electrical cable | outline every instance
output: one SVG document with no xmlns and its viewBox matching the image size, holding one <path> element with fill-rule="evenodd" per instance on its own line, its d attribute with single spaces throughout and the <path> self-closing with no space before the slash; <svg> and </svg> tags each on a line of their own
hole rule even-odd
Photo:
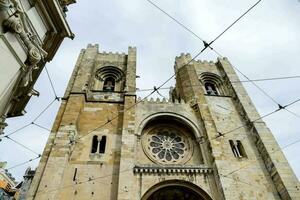
<svg viewBox="0 0 300 200">
<path fill-rule="evenodd" d="M 93 178 L 91 178 L 91 177 L 86 180 L 82 181 L 76 181 L 76 183 L 72 184 L 71 184 L 57 188 L 49 190 L 43 190 L 39 191 L 34 195 L 30 196 L 31 197 L 36 196 L 36 194 L 43 193 L 42 195 L 44 194 L 48 194 L 49 192 L 53 192 L 65 189 L 66 188 L 72 187 L 74 186 L 83 184 L 93 181 L 104 178 L 116 175 L 118 175 L 125 172 L 133 170 L 131 169 L 133 168 L 130 168 L 123 170 L 117 173 L 114 173 L 101 176 Z"/>
<path fill-rule="evenodd" d="M 269 116 L 281 110 L 283 110 L 292 105 L 300 101 L 300 98 L 296 100 L 279 108 L 277 108 L 277 109 L 262 116 L 250 122 L 253 123 Z M 248 124 L 245 124 L 230 130 L 220 134 L 214 138 L 207 141 L 211 141 L 216 139 L 222 136 L 224 136 L 237 130 L 244 127 L 248 126 Z"/>
<path fill-rule="evenodd" d="M 20 131 L 31 125 L 31 123 L 27 124 L 21 127 L 6 135 L 0 137 L 0 139 L 4 138 L 5 136 L 9 136 L 14 134 L 15 133 Z"/>
<path fill-rule="evenodd" d="M 163 86 L 177 74 L 174 74 L 174 75 L 161 84 L 159 87 L 154 87 L 153 91 L 145 97 L 140 101 L 137 101 L 136 103 L 129 107 L 125 109 L 124 108 L 124 112 L 128 111 L 128 110 L 133 108 L 134 107 L 139 103 L 151 96 L 151 95 L 157 91 Z M 87 134 L 77 139 L 78 140 L 74 142 L 76 143 L 79 140 L 85 137 L 94 131 L 105 126 L 111 122 L 113 120 L 117 119 L 118 117 L 121 113 L 120 113 L 116 115 L 116 116 L 109 120 L 105 123 L 88 132 Z M 197 58 L 207 47 L 206 45 L 196 56 L 195 56 L 186 64 L 182 66 L 185 66 L 189 64 Z M 74 141 L 70 141 L 70 142 L 65 145 L 64 145 L 58 148 L 61 148 L 71 144 L 73 144 Z"/>
<path fill-rule="evenodd" d="M 15 168 L 26 164 L 31 162 L 41 157 L 41 155 L 38 155 L 37 157 L 30 159 L 29 160 L 18 164 L 13 166 L 6 169 L 4 170 L 8 170 L 7 171 Z"/>
<path fill-rule="evenodd" d="M 109 175 L 100 176 L 95 178 L 89 178 L 89 179 L 85 181 L 81 181 L 77 183 L 65 186 L 55 189 L 48 191 L 50 190 L 42 190 L 36 193 L 47 192 L 51 192 L 60 190 L 77 185 L 90 182 L 90 181 L 94 181 L 94 180 L 103 178 L 109 176 L 118 175 L 125 172 L 126 171 L 131 171 L 132 169 L 133 168 L 129 168 L 118 173 L 114 173 Z M 288 104 L 282 108 L 281 109 L 279 108 L 259 118 L 253 121 L 256 121 L 271 115 L 275 113 L 300 101 L 300 98 Z M 299 142 L 300 142 L 300 139 L 297 140 L 282 147 L 270 153 L 271 154 L 276 152 L 277 151 L 282 150 Z M 239 169 L 225 175 L 223 174 L 219 174 L 222 176 L 228 178 L 232 178 L 227 176 L 229 175 L 236 172 L 237 171 L 242 169 L 243 168 L 239 168 Z M 19 166 L 26 164 L 40 157 L 37 157 L 37 158 L 29 160 L 29 161 L 19 164 L 18 165 L 13 167 L 13 168 Z M 226 134 L 228 134 L 238 129 L 233 129 L 230 131 L 226 132 Z M 218 138 L 213 138 L 215 139 L 211 139 L 210 141 L 216 139 Z M 249 184 L 250 183 L 244 182 L 245 184 Z M 244 169 L 247 166 L 243 166 Z M 239 128 L 241 128 L 240 126 Z M 223 135 L 225 135 L 224 133 Z M 9 169 L 11 169 L 10 167 Z"/>
<path fill-rule="evenodd" d="M 50 129 L 43 126 L 34 122 L 32 122 L 32 124 L 40 128 L 48 131 L 51 132 L 51 130 Z"/>
<path fill-rule="evenodd" d="M 235 24 L 243 17 L 248 13 L 254 8 L 262 1 L 260 0 L 259 0 L 253 5 L 245 12 L 239 17 L 231 24 L 222 32 L 213 40 L 207 45 L 209 45 L 213 43 L 219 38 L 226 32 Z"/>
<path fill-rule="evenodd" d="M 259 1 L 249 9 L 233 23 L 220 34 L 211 42 L 209 44 L 205 43 L 205 41 L 203 41 L 205 46 L 203 50 L 198 54 L 197 55 L 196 57 L 202 53 L 205 49 L 209 47 L 210 48 L 211 48 L 210 45 L 218 39 L 222 35 L 228 30 L 238 21 L 252 9 L 258 4 L 261 0 Z M 164 85 L 176 75 L 175 73 L 173 76 L 172 76 L 159 87 L 151 93 L 150 94 L 149 96 L 155 92 L 156 91 L 157 91 L 162 88 L 163 84 Z M 51 83 L 52 88 L 57 99 L 57 97 L 56 92 L 55 92 L 52 81 L 51 80 L 48 72 L 46 68 L 46 70 L 48 75 L 48 77 Z M 151 2 L 148 0 L 147 0 L 147 1 Z M 276 113 L 278 111 L 277 109 Z M 188 30 L 187 27 L 186 29 Z M 188 63 L 189 64 L 191 61 Z M 199 39 L 201 39 L 200 37 Z M 286 105 L 285 107 L 287 107 Z"/>
<path fill-rule="evenodd" d="M 46 66 L 44 67 L 48 78 L 52 89 L 55 97 L 55 99 L 59 99 L 59 98 L 55 90 L 54 85 L 51 78 L 48 70 Z"/>
<path fill-rule="evenodd" d="M 30 148 L 19 142 L 15 140 L 8 136 L 3 137 L 6 138 L 12 141 L 22 147 L 28 150 L 37 155 L 41 155 Z"/>
<path fill-rule="evenodd" d="M 196 35 L 203 43 L 204 44 L 204 48 L 191 60 L 185 65 L 187 65 L 189 64 L 209 47 L 212 51 L 213 49 L 211 46 L 212 44 L 224 34 L 248 13 L 254 8 L 262 1 L 260 0 L 259 0 L 247 10 L 232 23 L 223 31 L 215 37 L 212 41 L 208 43 L 192 31 L 177 20 L 161 8 L 157 5 L 152 2 L 153 1 L 147 0 L 146 0 L 158 9 L 169 17 L 173 20 L 180 25 L 182 24 L 183 26 L 181 27 L 183 27 L 195 36 Z M 172 79 L 176 74 L 177 73 L 175 73 L 163 83 L 161 87 L 157 88 L 158 89 L 159 89 Z"/>
<path fill-rule="evenodd" d="M 279 147 L 279 149 L 273 151 L 268 154 L 272 154 L 278 151 L 281 151 L 299 142 L 300 142 L 300 139 L 298 139 L 290 143 L 283 146 L 284 147 Z M 253 164 L 251 163 L 249 163 L 237 169 L 230 172 L 223 176 L 227 176 L 237 172 L 238 171 L 239 171 L 248 167 Z M 251 161 L 249 162 L 253 162 L 255 161 Z"/>
<path fill-rule="evenodd" d="M 137 102 L 128 108 L 124 109 L 124 112 L 128 111 L 128 110 L 133 108 L 134 107 L 138 104 L 142 102 L 154 93 L 158 91 L 161 88 L 168 82 L 177 74 L 175 73 L 170 77 L 158 87 L 155 87 L 154 85 L 153 91 L 141 100 Z M 78 138 L 75 142 L 75 143 L 79 140 L 87 136 L 91 133 L 105 126 L 111 122 L 113 120 L 117 119 L 121 113 L 120 113 L 113 117 L 105 123 L 99 126 L 94 129 L 93 129 L 86 134 Z M 207 46 L 205 46 L 200 52 L 185 64 L 182 67 L 189 65 L 192 62 L 202 53 L 209 47 Z M 73 144 L 74 141 L 70 141 L 67 145 Z M 61 146 L 64 147 L 65 145 Z"/>
<path fill-rule="evenodd" d="M 285 76 L 283 77 L 275 77 L 267 78 L 257 79 L 243 80 L 239 81 L 235 81 L 229 82 L 233 84 L 244 83 L 259 82 L 270 81 L 281 80 L 296 79 L 300 78 L 300 76 Z M 142 92 L 154 90 L 151 88 L 145 88 L 143 89 L 139 89 L 135 92 Z M 187 86 L 182 86 L 183 88 L 187 87 L 198 86 L 202 86 L 204 85 L 200 83 L 198 84 L 194 84 Z M 169 89 L 173 86 L 168 87 L 160 88 L 161 90 L 165 89 Z"/>
<path fill-rule="evenodd" d="M 16 130 L 6 135 L 2 136 L 0 136 L 0 140 L 1 139 L 7 136 L 10 136 L 22 130 L 31 125 L 35 124 L 36 120 L 40 118 L 50 107 L 57 99 L 56 98 L 48 104 L 34 119 L 35 120 L 31 120 L 33 121 Z"/>
<path fill-rule="evenodd" d="M 223 57 L 221 54 L 211 47 L 212 42 L 213 43 L 219 38 L 235 24 L 243 17 L 259 4 L 262 1 L 260 0 L 259 0 L 247 10 L 231 24 L 222 32 L 213 40 L 209 43 L 206 43 L 206 41 L 202 39 L 202 38 L 189 28 L 172 16 L 171 15 L 156 4 L 150 0 L 145 0 L 147 1 L 171 19 L 181 26 L 190 33 L 199 39 L 204 43 L 204 46 L 208 47 L 221 57 Z M 237 71 L 243 75 L 246 79 L 253 84 L 266 96 L 279 106 L 280 106 L 280 104 L 264 90 L 255 83 L 252 81 L 243 73 L 237 68 L 233 66 Z M 286 111 L 299 118 L 300 118 L 300 116 L 292 111 L 286 110 Z"/>
<path fill-rule="evenodd" d="M 185 29 L 186 30 L 196 37 L 203 42 L 206 42 L 203 39 L 189 28 L 179 21 L 164 10 L 161 8 L 156 4 L 150 0 L 145 0 L 147 1 L 159 10 L 170 18 Z"/>
<path fill-rule="evenodd" d="M 31 121 L 34 122 L 44 114 L 44 112 L 46 112 L 49 108 L 57 99 L 55 99 L 57 98 L 53 99 L 41 112 Z"/>
</svg>

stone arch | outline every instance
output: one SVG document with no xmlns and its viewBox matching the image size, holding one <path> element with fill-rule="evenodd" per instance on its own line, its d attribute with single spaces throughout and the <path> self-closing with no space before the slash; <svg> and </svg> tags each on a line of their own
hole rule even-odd
<svg viewBox="0 0 300 200">
<path fill-rule="evenodd" d="M 159 112 L 161 113 L 156 113 L 149 116 L 142 121 L 139 127 L 139 134 L 141 137 L 141 146 L 145 154 L 152 162 L 157 164 L 176 165 L 184 164 L 193 160 L 199 164 L 204 162 L 203 157 L 203 153 L 197 142 L 197 141 L 200 136 L 200 132 L 195 124 L 184 116 L 169 112 Z M 192 157 L 198 155 L 194 159 Z"/>
<path fill-rule="evenodd" d="M 216 94 L 214 95 L 226 95 L 226 92 L 224 87 L 223 84 L 221 77 L 219 75 L 209 72 L 204 72 L 200 74 L 200 81 L 203 85 L 204 86 L 204 90 L 207 92 L 206 84 L 207 85 L 213 85 L 213 86 L 216 90 Z"/>
<path fill-rule="evenodd" d="M 123 88 L 123 84 L 125 76 L 123 71 L 117 67 L 113 66 L 105 66 L 96 70 L 94 76 L 93 90 L 105 90 L 105 81 L 109 79 L 112 83 L 113 81 L 113 90 L 116 91 L 121 91 Z"/>
<path fill-rule="evenodd" d="M 193 133 L 195 138 L 199 138 L 202 136 L 201 132 L 196 124 L 186 117 L 172 112 L 158 112 L 148 116 L 144 119 L 142 121 L 138 127 L 137 133 L 139 134 L 137 135 L 142 135 L 142 132 L 149 123 L 150 122 L 156 119 L 162 118 L 171 119 L 175 121 L 177 121 L 183 124 L 190 129 Z"/>
<path fill-rule="evenodd" d="M 177 192 L 177 195 L 180 195 L 181 192 L 186 195 L 188 192 L 190 195 L 189 197 L 185 196 L 186 197 L 181 199 L 184 200 L 213 200 L 207 192 L 198 186 L 192 183 L 187 181 L 180 180 L 174 179 L 176 180 L 169 180 L 161 182 L 153 186 L 149 189 L 145 193 L 141 199 L 142 200 L 160 200 L 159 197 L 160 197 L 160 193 L 163 194 L 167 192 L 172 193 L 170 194 Z M 176 199 L 180 200 L 182 200 L 177 198 L 170 195 L 169 196 L 170 200 Z M 161 200 L 165 200 L 163 196 Z"/>
</svg>

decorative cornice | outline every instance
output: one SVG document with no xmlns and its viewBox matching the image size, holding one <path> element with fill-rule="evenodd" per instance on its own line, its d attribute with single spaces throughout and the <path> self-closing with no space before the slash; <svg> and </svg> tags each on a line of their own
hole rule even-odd
<svg viewBox="0 0 300 200">
<path fill-rule="evenodd" d="M 146 165 L 140 166 L 136 165 L 133 169 L 133 172 L 136 173 L 158 174 L 164 173 L 173 174 L 179 174 L 177 173 L 186 174 L 205 174 L 212 173 L 212 168 L 209 167 L 205 165 L 191 166 L 166 166 L 150 165 Z"/>
<path fill-rule="evenodd" d="M 76 3 L 76 0 L 59 0 L 60 4 L 63 6 L 67 6 L 71 4 Z"/>
<path fill-rule="evenodd" d="M 8 0 L 0 0 L 0 11 L 3 10 L 8 10 L 10 5 L 10 1 Z"/>
<path fill-rule="evenodd" d="M 20 4 L 19 0 L 0 0 L 0 7 L 4 9 L 7 4 L 12 5 L 16 12 L 12 15 L 7 17 L 3 22 L 3 26 L 5 30 L 9 31 L 18 35 L 27 49 L 27 59 L 25 65 L 27 66 L 26 73 L 22 79 L 21 86 L 26 87 L 32 80 L 32 71 L 38 68 L 38 63 L 45 58 L 47 54 L 36 40 L 36 36 L 30 31 L 30 28 L 27 23 L 28 19 Z"/>
</svg>

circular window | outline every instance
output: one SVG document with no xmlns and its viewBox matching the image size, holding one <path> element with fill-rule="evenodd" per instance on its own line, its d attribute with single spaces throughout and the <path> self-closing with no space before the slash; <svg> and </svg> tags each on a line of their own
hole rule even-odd
<svg viewBox="0 0 300 200">
<path fill-rule="evenodd" d="M 173 127 L 153 128 L 144 134 L 143 139 L 143 147 L 146 153 L 150 159 L 156 162 L 167 164 L 172 164 L 183 163 L 190 159 L 192 152 L 192 147 L 190 139 L 185 132 L 181 130 L 174 127 Z"/>
</svg>

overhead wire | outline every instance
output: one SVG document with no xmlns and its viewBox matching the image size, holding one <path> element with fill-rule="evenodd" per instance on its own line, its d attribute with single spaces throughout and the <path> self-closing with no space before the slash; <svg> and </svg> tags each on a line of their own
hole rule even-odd
<svg viewBox="0 0 300 200">
<path fill-rule="evenodd" d="M 45 192 L 51 192 L 64 189 L 68 187 L 71 187 L 80 184 L 87 183 L 91 181 L 109 176 L 113 176 L 115 174 L 109 174 L 111 175 L 107 175 L 94 178 L 89 178 L 88 180 L 84 181 L 80 181 L 77 183 L 61 187 L 58 188 L 53 190 L 43 190 L 38 192 L 38 193 Z M 273 114 L 283 109 L 296 103 L 300 101 L 300 98 L 286 105 L 282 108 L 279 108 L 269 113 L 262 116 L 263 117 L 258 118 L 251 123 L 253 123 L 257 121 Z M 247 126 L 245 125 L 244 125 L 226 132 L 221 136 L 224 136 L 241 128 Z M 297 143 L 300 142 L 300 139 L 299 139 L 281 148 L 282 149 L 287 148 L 287 147 Z M 225 174 L 227 175 L 220 174 L 222 176 L 226 178 L 230 178 L 232 177 L 227 176 L 231 174 Z M 117 173 L 120 174 L 126 171 L 130 171 L 133 169 L 131 168 L 127 169 L 122 172 Z M 242 182 L 249 185 L 249 183 L 233 179 L 236 181 Z M 217 137 L 210 140 L 209 141 L 215 140 L 216 139 L 220 137 Z M 274 151 L 275 152 L 270 152 L 272 153 L 276 152 Z M 207 139 L 206 142 L 208 141 Z"/>
<path fill-rule="evenodd" d="M 283 110 L 292 105 L 300 101 L 300 98 L 290 103 L 285 105 L 285 106 L 280 107 L 262 116 L 261 116 L 258 118 L 252 121 L 249 122 L 252 123 L 253 123 L 269 116 L 272 115 L 277 112 L 281 110 Z M 240 126 L 225 132 L 210 140 L 208 141 L 214 140 L 222 136 L 224 136 L 237 130 L 244 127 L 248 126 L 248 124 L 245 124 Z"/>
<path fill-rule="evenodd" d="M 270 152 L 270 154 L 272 154 L 278 151 L 281 151 L 291 146 L 300 142 L 300 139 L 298 139 L 294 141 L 285 145 L 282 147 L 280 147 L 276 150 Z M 225 176 L 227 176 L 237 172 L 238 171 L 239 171 L 248 167 L 251 165 L 252 165 L 253 160 L 252 163 L 250 160 L 250 163 L 248 163 L 245 165 L 226 174 Z"/>
<path fill-rule="evenodd" d="M 175 73 L 171 76 L 165 81 L 160 85 L 158 87 L 154 86 L 153 91 L 145 97 L 141 101 L 137 101 L 136 103 L 129 107 L 129 109 L 133 108 L 134 107 L 139 103 L 146 99 L 154 93 L 156 92 L 172 79 L 176 76 L 176 73 Z M 120 113 L 105 123 L 94 129 L 93 129 L 86 134 L 79 138 L 77 139 L 79 140 L 87 136 L 94 131 L 105 126 L 113 120 L 117 119 L 120 114 Z M 191 59 L 185 64 L 182 66 L 181 67 L 187 66 L 188 65 L 194 61 L 195 61 L 195 59 L 205 51 L 209 46 L 208 46 L 204 44 L 204 47 Z M 74 143 L 70 141 L 71 142 L 65 145 L 68 145 Z M 125 113 L 128 110 L 124 110 Z"/>
<path fill-rule="evenodd" d="M 50 129 L 45 127 L 41 125 L 36 123 L 37 122 L 32 122 L 32 124 L 38 127 L 47 131 L 51 132 L 51 130 Z"/>
<path fill-rule="evenodd" d="M 5 136 L 10 136 L 26 128 L 27 127 L 32 125 L 45 113 L 57 99 L 56 98 L 53 100 L 40 112 L 30 123 L 26 124 L 23 126 L 13 131 L 12 132 L 2 136 L 0 136 L 0 139 L 5 138 Z"/>
<path fill-rule="evenodd" d="M 172 16 L 164 10 L 161 8 L 156 4 L 153 1 L 149 0 L 145 0 L 147 1 L 155 7 L 166 15 L 174 21 L 181 26 L 186 30 L 196 37 L 203 42 L 205 42 L 205 40 L 203 39 L 189 28 L 182 23 L 178 20 Z"/>
<path fill-rule="evenodd" d="M 286 76 L 282 77 L 276 77 L 266 78 L 256 79 L 246 80 L 234 81 L 228 82 L 234 84 L 243 83 L 260 82 L 267 81 L 284 80 L 292 79 L 296 79 L 300 78 L 300 76 Z M 142 92 L 154 90 L 151 88 L 143 88 L 141 89 L 137 89 L 136 92 Z M 182 86 L 183 88 L 187 87 L 198 86 L 203 86 L 203 84 L 199 83 L 198 84 L 194 84 L 186 86 Z M 172 88 L 172 86 L 168 87 L 164 87 L 160 88 L 161 90 L 168 89 Z"/>
<path fill-rule="evenodd" d="M 104 178 L 108 176 L 111 176 L 123 173 L 132 170 L 132 168 L 128 168 L 128 169 L 121 171 L 118 173 L 114 173 L 107 175 L 97 177 L 93 178 L 90 178 L 84 181 L 79 181 L 76 183 L 68 185 L 54 189 L 50 190 L 43 190 L 36 192 L 39 193 L 51 192 L 55 191 L 62 190 L 68 187 L 72 187 L 77 185 L 86 183 L 99 179 Z M 229 178 L 239 182 L 246 184 L 251 185 L 250 183 L 235 179 L 234 179 L 231 177 L 229 177 L 229 175 L 236 172 L 237 170 L 234 171 L 226 174 L 220 174 L 220 176 L 227 178 Z M 271 154 L 284 149 L 297 143 L 300 142 L 300 139 L 297 140 L 286 145 L 270 153 Z M 280 109 L 279 108 L 274 111 L 265 115 L 255 121 L 264 118 L 273 114 L 277 112 L 282 109 Z M 286 105 L 286 107 L 290 106 L 300 101 L 300 98 Z M 236 130 L 237 129 L 234 129 L 229 132 L 225 133 L 228 134 Z M 248 165 L 242 167 L 244 168 L 250 165 L 249 163 Z M 237 169 L 239 170 L 243 169 L 241 168 Z M 216 137 L 215 139 L 217 139 Z"/>
<path fill-rule="evenodd" d="M 31 123 L 27 124 L 17 129 L 6 135 L 2 136 L 0 136 L 0 139 L 4 138 L 5 136 L 9 136 L 14 134 L 22 130 L 31 125 Z"/>
<path fill-rule="evenodd" d="M 87 180 L 79 181 L 74 182 L 76 183 L 71 184 L 56 188 L 48 190 L 47 188 L 47 190 L 43 190 L 37 191 L 38 192 L 34 195 L 28 197 L 31 197 L 38 195 L 36 194 L 43 193 L 40 195 L 46 194 L 50 192 L 52 192 L 62 190 L 66 188 L 72 187 L 83 184 L 87 183 L 104 178 L 120 174 L 121 173 L 128 172 L 126 171 L 131 171 L 132 169 L 133 168 L 129 168 L 124 170 L 123 170 L 117 173 L 114 173 L 100 176 L 92 178 L 93 177 L 89 177 Z"/>
<path fill-rule="evenodd" d="M 259 4 L 262 1 L 260 0 L 259 0 L 254 4 L 240 16 L 232 23 L 222 32 L 217 36 L 209 43 L 208 43 L 204 40 L 197 34 L 174 17 L 164 10 L 159 6 L 152 1 L 150 0 L 145 0 L 147 1 L 171 19 L 181 26 L 190 33 L 199 39 L 203 42 L 205 46 L 209 46 L 211 50 L 213 50 L 218 56 L 223 57 L 220 53 L 210 46 L 213 43 L 219 38 L 235 24 L 243 17 Z M 266 96 L 280 107 L 280 103 L 277 101 L 264 90 L 250 79 L 242 72 L 239 69 L 232 65 L 232 67 L 238 71 L 241 74 L 258 89 Z M 286 110 L 286 111 L 295 116 L 299 118 L 300 118 L 300 115 L 289 110 Z"/>
<path fill-rule="evenodd" d="M 234 69 L 235 69 L 240 73 L 250 82 L 256 86 L 261 92 L 275 103 L 277 104 L 279 108 L 274 112 L 270 113 L 263 117 L 269 116 L 269 115 L 278 111 L 282 109 L 283 108 L 288 112 L 299 118 L 300 118 L 300 116 L 297 114 L 287 109 L 287 108 L 289 105 L 284 106 L 284 107 L 279 104 L 276 100 L 260 87 L 252 80 L 249 78 L 237 68 L 236 67 L 232 65 Z M 204 44 L 209 46 L 222 35 L 227 31 L 244 16 L 262 1 L 260 0 L 259 0 L 252 6 L 243 14 L 236 20 L 227 28 L 221 33 L 211 42 L 207 44 L 206 42 L 190 29 L 187 29 L 187 27 L 183 25 L 182 27 L 192 34 L 193 35 L 200 39 Z M 149 2 L 176 22 L 180 25 L 183 23 L 178 23 L 178 20 L 159 7 L 159 6 L 153 3 L 152 1 L 147 0 L 145 0 Z M 211 48 L 215 53 L 221 57 L 223 57 L 219 52 L 214 49 Z M 238 127 L 238 129 L 240 128 L 242 127 Z M 291 105 L 294 104 L 293 102 Z"/>
<path fill-rule="evenodd" d="M 46 66 L 44 67 L 48 78 L 53 92 L 55 97 L 55 99 L 59 99 L 59 98 L 54 87 L 54 85 L 49 73 L 49 72 Z"/>
<path fill-rule="evenodd" d="M 125 109 L 124 108 L 124 112 L 128 111 L 128 110 L 133 108 L 134 107 L 139 103 L 146 99 L 161 88 L 162 87 L 177 74 L 174 74 L 164 82 L 158 87 L 155 87 L 151 90 L 154 90 L 150 93 L 140 101 L 137 101 L 136 103 Z M 79 140 L 87 136 L 91 133 L 105 126 L 111 122 L 113 120 L 117 119 L 121 112 L 114 117 L 109 120 L 103 124 L 90 131 L 85 135 L 76 139 L 75 144 Z M 184 65 L 182 66 L 185 66 L 189 64 L 197 58 L 207 47 L 206 45 L 202 50 L 187 63 Z M 66 144 L 58 148 L 61 148 L 69 145 L 74 143 L 75 142 L 71 141 Z M 23 163 L 25 164 L 29 163 L 27 162 Z M 19 166 L 21 166 L 20 164 Z"/>
<path fill-rule="evenodd" d="M 242 18 L 247 14 L 261 2 L 261 0 L 259 0 L 247 10 L 231 24 L 222 32 L 213 40 L 207 45 L 211 45 L 213 43 L 219 38 L 226 32 L 234 25 Z"/>
<path fill-rule="evenodd" d="M 198 37 L 203 42 L 204 46 L 204 48 L 195 56 L 188 62 L 185 65 L 185 66 L 190 64 L 192 62 L 202 53 L 208 48 L 212 49 L 213 48 L 209 46 L 212 44 L 219 38 L 235 24 L 252 9 L 259 3 L 257 3 L 249 9 L 244 13 L 236 20 L 231 24 L 222 32 L 212 41 L 209 44 L 205 41 Z M 145 99 L 149 96 L 156 92 L 161 88 L 168 82 L 175 77 L 176 73 L 175 73 L 164 82 L 158 87 L 156 89 L 154 86 L 154 90 L 148 95 L 143 99 Z M 118 115 L 95 129 L 94 129 L 87 134 L 79 138 L 78 139 L 78 140 L 83 138 L 90 134 L 92 132 L 104 126 L 112 121 L 112 120 L 117 119 L 119 114 Z M 55 99 L 58 99 L 54 86 L 49 73 L 46 67 L 45 67 L 47 75 L 51 85 L 53 92 L 55 96 Z M 129 107 L 129 109 L 130 109 L 136 105 L 135 103 L 134 105 Z M 178 23 L 184 25 L 178 21 L 174 20 Z M 154 3 L 148 0 L 147 1 L 149 2 L 153 4 Z M 73 144 L 71 140 L 69 144 Z M 190 30 L 186 27 L 185 28 L 186 30 Z M 155 6 L 158 8 L 160 7 Z M 163 11 L 162 9 L 159 10 Z M 169 15 L 168 15 L 169 17 L 171 16 Z M 175 19 L 174 17 L 173 20 Z"/>
<path fill-rule="evenodd" d="M 12 141 L 22 147 L 28 150 L 37 155 L 41 155 L 40 154 L 30 148 L 23 144 L 15 140 L 8 136 L 6 136 L 4 137 Z"/>
<path fill-rule="evenodd" d="M 37 157 L 30 159 L 29 160 L 15 165 L 4 170 L 10 170 L 15 168 L 29 163 L 40 158 L 41 156 L 42 155 L 38 155 Z"/>
<path fill-rule="evenodd" d="M 56 90 L 55 92 L 54 86 L 51 79 L 50 75 L 46 67 L 45 65 L 45 67 L 48 79 L 52 88 L 55 97 L 40 113 L 29 123 L 6 135 L 0 136 L 0 142 L 1 142 L 3 138 L 7 139 L 13 142 L 35 154 L 39 156 L 36 158 L 30 159 L 30 160 L 20 164 L 11 168 L 8 169 L 11 169 L 20 166 L 21 166 L 39 158 L 41 155 L 27 146 L 20 142 L 10 137 L 12 135 L 32 125 L 34 125 L 45 130 L 50 131 L 50 129 L 36 123 L 36 122 L 51 106 L 55 101 L 59 101 L 60 99 L 57 95 Z"/>
<path fill-rule="evenodd" d="M 45 113 L 43 112 L 46 112 L 52 104 L 56 101 L 57 101 L 56 97 L 55 99 L 53 99 L 41 112 L 31 121 L 34 122 L 38 119 L 41 118 L 39 117 Z"/>
<path fill-rule="evenodd" d="M 228 30 L 238 21 L 252 9 L 258 4 L 261 0 L 259 1 L 249 9 L 233 23 L 228 27 L 221 33 L 212 41 L 208 44 L 203 40 L 200 38 L 204 43 L 205 48 L 201 50 L 200 53 L 195 56 L 188 64 L 191 62 L 204 51 L 208 47 L 212 49 L 213 48 L 209 46 L 214 42 L 222 35 Z M 175 74 L 172 76 L 159 87 L 157 89 L 150 93 L 150 95 L 159 90 L 159 89 L 163 89 L 162 86 L 163 86 L 175 76 L 177 74 Z M 51 83 L 52 88 L 56 98 L 58 98 L 54 89 L 54 87 L 49 74 L 47 70 L 48 69 L 46 69 L 48 77 Z M 186 30 L 190 30 L 178 21 L 176 22 L 184 26 Z M 191 32 L 193 35 L 198 36 L 195 33 Z M 151 3 L 151 1 L 147 0 L 147 1 Z M 175 19 L 175 21 L 176 21 L 175 17 L 173 20 Z M 165 14 L 167 14 L 166 12 Z M 170 15 L 169 17 L 171 17 Z M 105 124 L 106 126 L 106 123 Z"/>
</svg>

